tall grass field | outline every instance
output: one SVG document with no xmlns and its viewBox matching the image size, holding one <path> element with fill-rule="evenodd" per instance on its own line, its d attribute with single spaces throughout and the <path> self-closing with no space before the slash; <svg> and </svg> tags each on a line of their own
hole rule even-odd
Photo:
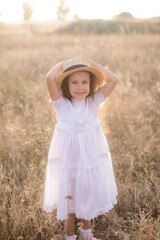
<svg viewBox="0 0 160 240">
<path fill-rule="evenodd" d="M 85 56 L 101 64 L 117 75 L 119 79 L 115 89 L 109 96 L 107 101 L 101 104 L 98 112 L 106 138 L 109 144 L 118 191 L 117 205 L 107 213 L 102 215 L 91 221 L 94 236 L 103 240 L 160 240 L 160 113 L 160 37 L 159 33 L 105 33 L 98 34 L 85 32 L 85 34 L 78 33 L 74 34 L 60 33 L 54 31 L 57 27 L 56 23 L 26 24 L 1 24 L 0 29 L 0 155 L 0 240 L 50 240 L 63 239 L 64 230 L 62 222 L 56 219 L 56 210 L 52 213 L 46 213 L 43 208 L 44 187 L 48 153 L 55 126 L 57 121 L 56 112 L 52 105 L 48 102 L 49 96 L 45 80 L 46 73 L 56 64 L 63 60 L 81 56 Z M 78 236 L 77 227 L 80 219 L 75 219 L 75 232 Z"/>
</svg>

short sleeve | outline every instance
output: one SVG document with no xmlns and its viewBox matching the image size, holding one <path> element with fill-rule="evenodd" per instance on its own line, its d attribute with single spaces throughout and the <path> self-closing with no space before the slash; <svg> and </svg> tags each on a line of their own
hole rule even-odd
<svg viewBox="0 0 160 240">
<path fill-rule="evenodd" d="M 48 102 L 53 104 L 56 110 L 58 111 L 63 108 L 65 103 L 66 103 L 66 101 L 62 95 L 61 94 L 60 98 L 59 98 L 56 100 L 49 99 L 49 101 Z"/>
<path fill-rule="evenodd" d="M 98 92 L 97 90 L 94 94 L 94 100 L 97 106 L 99 106 L 101 102 L 106 101 L 108 100 L 108 96 L 106 99 L 103 95 L 101 87 L 100 89 L 99 87 Z"/>
</svg>

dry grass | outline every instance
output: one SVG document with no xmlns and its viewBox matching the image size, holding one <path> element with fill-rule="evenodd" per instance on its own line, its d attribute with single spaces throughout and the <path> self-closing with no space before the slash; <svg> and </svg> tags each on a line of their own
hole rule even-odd
<svg viewBox="0 0 160 240">
<path fill-rule="evenodd" d="M 45 81 L 45 75 L 52 66 L 62 60 L 79 56 L 86 56 L 107 67 L 116 74 L 120 79 L 114 91 L 109 97 L 109 101 L 98 110 L 110 148 L 118 190 L 118 204 L 108 214 L 98 217 L 92 222 L 95 237 L 100 237 L 104 240 L 156 240 L 160 239 L 159 208 L 160 191 L 159 170 L 159 130 L 160 110 L 159 106 L 160 88 L 160 43 L 158 35 L 107 35 L 71 36 L 67 35 L 61 36 L 50 34 L 44 32 L 27 30 L 21 27 L 1 25 L 0 30 L 0 50 L 1 56 L 0 73 L 0 131 L 1 135 L 0 144 L 1 174 L 0 207 L 1 216 L 0 229 L 0 239 L 24 239 L 29 240 L 57 238 L 63 236 L 63 226 L 61 222 L 56 220 L 56 212 L 48 214 L 43 211 L 43 200 L 45 173 L 48 151 L 56 120 L 55 111 L 48 102 L 49 97 Z M 74 225 L 77 230 L 77 218 Z"/>
</svg>

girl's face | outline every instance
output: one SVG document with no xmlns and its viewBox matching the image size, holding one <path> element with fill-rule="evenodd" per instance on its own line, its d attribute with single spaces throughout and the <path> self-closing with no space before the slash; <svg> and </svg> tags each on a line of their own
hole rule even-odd
<svg viewBox="0 0 160 240">
<path fill-rule="evenodd" d="M 80 72 L 71 73 L 73 74 L 69 75 L 68 81 L 69 91 L 72 97 L 78 100 L 81 100 L 85 98 L 89 95 L 90 91 L 90 74 L 88 72 L 78 71 Z"/>
</svg>

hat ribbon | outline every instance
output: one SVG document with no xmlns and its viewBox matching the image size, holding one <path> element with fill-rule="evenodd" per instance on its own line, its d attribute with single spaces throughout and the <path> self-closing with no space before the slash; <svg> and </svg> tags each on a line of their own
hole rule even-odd
<svg viewBox="0 0 160 240">
<path fill-rule="evenodd" d="M 67 72 L 74 69 L 84 67 L 89 67 L 87 65 L 81 64 L 78 64 L 71 66 L 64 71 L 63 73 Z"/>
</svg>

